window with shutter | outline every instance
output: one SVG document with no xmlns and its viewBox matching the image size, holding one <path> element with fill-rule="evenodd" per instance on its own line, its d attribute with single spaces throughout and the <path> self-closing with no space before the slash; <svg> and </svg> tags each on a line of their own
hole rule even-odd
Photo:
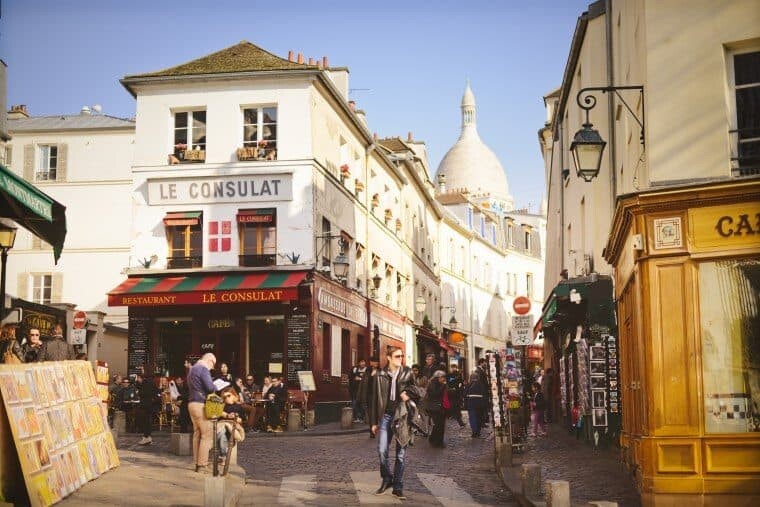
<svg viewBox="0 0 760 507">
<path fill-rule="evenodd" d="M 35 181 L 55 181 L 58 167 L 58 145 L 38 145 L 37 150 L 37 160 L 35 176 Z"/>
<path fill-rule="evenodd" d="M 4 151 L 4 164 L 8 167 L 10 167 L 12 163 L 12 145 L 6 145 Z"/>
<path fill-rule="evenodd" d="M 19 273 L 17 279 L 17 294 L 21 295 L 21 297 L 25 298 L 29 298 L 29 273 Z"/>
<path fill-rule="evenodd" d="M 59 303 L 63 302 L 63 295 L 62 291 L 63 287 L 63 273 L 53 273 L 51 283 L 51 303 Z"/>
<path fill-rule="evenodd" d="M 58 156 L 57 165 L 57 172 L 56 181 L 67 181 L 67 150 L 67 144 L 62 143 L 57 145 Z"/>
<path fill-rule="evenodd" d="M 30 274 L 31 282 L 31 291 L 30 300 L 35 303 L 40 304 L 49 304 L 53 302 L 53 292 L 52 288 L 53 282 L 53 276 L 50 274 L 38 274 Z"/>
<path fill-rule="evenodd" d="M 34 144 L 28 144 L 24 146 L 24 157 L 23 176 L 25 180 L 30 181 L 34 181 L 34 163 L 35 159 Z"/>
</svg>

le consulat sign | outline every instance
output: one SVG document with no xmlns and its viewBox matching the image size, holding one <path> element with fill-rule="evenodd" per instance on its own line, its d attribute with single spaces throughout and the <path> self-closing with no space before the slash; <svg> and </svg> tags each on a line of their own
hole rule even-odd
<svg viewBox="0 0 760 507">
<path fill-rule="evenodd" d="M 247 175 L 160 179 L 148 179 L 148 201 L 150 205 L 199 204 L 268 201 L 284 201 L 292 199 L 292 174 L 288 173 L 277 174 Z"/>
</svg>

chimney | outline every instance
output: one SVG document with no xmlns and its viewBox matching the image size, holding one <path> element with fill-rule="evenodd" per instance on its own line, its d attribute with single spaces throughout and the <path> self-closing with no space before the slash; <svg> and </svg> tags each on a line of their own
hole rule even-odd
<svg viewBox="0 0 760 507">
<path fill-rule="evenodd" d="M 443 174 L 439 174 L 437 178 L 438 179 L 439 193 L 444 194 L 446 191 L 446 176 Z"/>
<path fill-rule="evenodd" d="M 304 58 L 303 54 L 299 52 L 297 58 L 297 63 L 299 64 L 303 64 L 304 62 Z"/>
<path fill-rule="evenodd" d="M 314 60 L 313 57 L 309 57 L 308 61 L 308 65 L 311 66 L 315 65 L 314 64 Z"/>
<path fill-rule="evenodd" d="M 321 60 L 317 60 L 316 64 L 319 69 L 323 69 L 322 62 Z"/>
<path fill-rule="evenodd" d="M 293 50 L 289 50 L 288 55 L 288 61 L 293 62 L 294 60 L 294 54 Z"/>
<path fill-rule="evenodd" d="M 352 100 L 348 102 L 349 109 L 353 112 L 356 112 L 356 102 Z"/>
<path fill-rule="evenodd" d="M 20 104 L 22 105 L 12 105 L 8 114 L 8 119 L 12 119 L 29 118 L 30 116 L 26 105 Z"/>
<path fill-rule="evenodd" d="M 322 63 L 323 67 L 326 69 L 329 67 L 328 62 L 328 58 L 325 56 L 323 56 Z"/>
<path fill-rule="evenodd" d="M 413 132 L 409 130 L 407 138 L 407 142 L 411 143 L 414 142 Z"/>
</svg>

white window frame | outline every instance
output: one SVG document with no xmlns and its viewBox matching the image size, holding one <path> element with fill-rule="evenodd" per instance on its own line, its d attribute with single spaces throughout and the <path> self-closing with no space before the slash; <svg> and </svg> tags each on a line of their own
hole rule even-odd
<svg viewBox="0 0 760 507">
<path fill-rule="evenodd" d="M 178 114 L 188 113 L 188 119 L 187 126 L 181 128 L 187 130 L 186 143 L 186 150 L 194 150 L 198 146 L 200 150 L 205 151 L 208 145 L 208 114 L 206 108 L 195 108 L 193 109 L 172 110 L 172 117 L 173 124 L 172 135 L 172 141 L 175 151 L 176 149 L 176 133 L 178 129 L 176 118 Z M 202 145 L 196 144 L 193 143 L 193 123 L 194 125 L 193 114 L 200 112 L 206 113 L 205 127 L 206 135 L 206 139 Z"/>
<path fill-rule="evenodd" d="M 529 230 L 525 230 L 524 232 L 525 244 L 525 248 L 526 252 L 530 252 L 531 250 L 532 244 L 532 240 L 531 231 Z"/>
<path fill-rule="evenodd" d="M 38 157 L 37 164 L 37 168 L 35 174 L 35 181 L 55 181 L 57 177 L 58 161 L 59 157 L 57 144 L 41 144 L 37 146 L 37 153 Z"/>
<path fill-rule="evenodd" d="M 265 105 L 246 105 L 241 107 L 241 119 L 242 123 L 241 136 L 241 145 L 245 147 L 254 147 L 254 141 L 247 140 L 245 134 L 245 130 L 247 126 L 252 126 L 252 123 L 246 123 L 245 114 L 247 110 L 256 110 L 256 147 L 262 141 L 264 141 L 264 130 L 265 126 L 264 119 L 264 109 L 275 109 L 276 120 L 272 123 L 275 127 L 275 129 L 279 129 L 279 110 L 277 104 L 267 104 Z M 275 149 L 275 160 L 277 157 L 276 153 L 278 148 L 278 143 L 277 134 L 273 139 L 265 139 L 268 143 L 270 142 L 274 145 L 268 149 Z M 265 124 L 269 125 L 270 123 Z"/>
<path fill-rule="evenodd" d="M 52 304 L 53 286 L 53 277 L 51 273 L 35 273 L 30 275 L 30 287 L 29 300 L 37 304 Z M 44 294 L 47 289 L 49 297 L 45 298 Z"/>
<path fill-rule="evenodd" d="M 526 295 L 529 299 L 533 297 L 533 292 L 534 288 L 533 283 L 533 274 L 531 273 L 526 273 Z"/>
</svg>

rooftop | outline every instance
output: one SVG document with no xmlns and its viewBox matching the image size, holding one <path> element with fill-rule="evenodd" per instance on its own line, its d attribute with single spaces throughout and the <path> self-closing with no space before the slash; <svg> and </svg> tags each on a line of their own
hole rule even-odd
<svg viewBox="0 0 760 507">
<path fill-rule="evenodd" d="M 106 115 L 80 114 L 74 115 L 62 115 L 31 117 L 26 118 L 8 119 L 8 128 L 11 133 L 59 130 L 96 129 L 116 129 L 135 128 L 135 121 Z"/>
</svg>

